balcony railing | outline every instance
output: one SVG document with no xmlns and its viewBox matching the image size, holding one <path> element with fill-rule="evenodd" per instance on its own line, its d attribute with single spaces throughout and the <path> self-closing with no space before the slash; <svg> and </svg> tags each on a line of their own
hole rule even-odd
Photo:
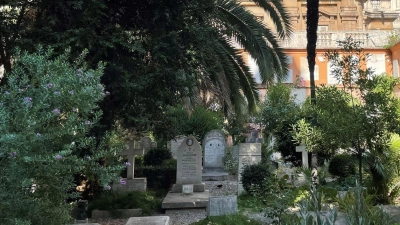
<svg viewBox="0 0 400 225">
<path fill-rule="evenodd" d="M 383 48 L 383 46 L 387 44 L 389 35 L 393 34 L 393 31 L 387 30 L 370 30 L 368 31 L 340 31 L 322 32 L 318 32 L 317 49 L 331 49 L 338 48 L 338 44 L 337 41 L 341 41 L 348 37 L 352 37 L 354 40 L 362 42 L 362 48 L 374 48 L 376 49 Z M 281 47 L 285 48 L 300 49 L 305 49 L 307 44 L 306 31 L 294 31 L 290 39 L 280 41 Z"/>
</svg>

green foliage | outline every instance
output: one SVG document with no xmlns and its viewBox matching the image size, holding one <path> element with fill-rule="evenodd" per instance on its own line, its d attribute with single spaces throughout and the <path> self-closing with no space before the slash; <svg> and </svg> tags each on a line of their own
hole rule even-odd
<svg viewBox="0 0 400 225">
<path fill-rule="evenodd" d="M 241 174 L 241 181 L 243 185 L 244 190 L 249 193 L 252 193 L 252 190 L 257 189 L 265 190 L 264 183 L 265 179 L 269 179 L 273 176 L 269 169 L 266 165 L 260 164 L 253 164 L 251 165 L 246 165 L 243 170 Z"/>
<path fill-rule="evenodd" d="M 205 135 L 205 134 L 211 130 L 218 129 L 222 129 L 222 124 L 223 118 L 218 112 L 212 111 L 200 106 L 195 107 L 193 111 L 189 114 L 187 110 L 181 106 L 176 107 L 170 107 L 166 115 L 166 119 L 169 120 L 168 127 L 175 129 L 173 132 L 168 134 L 167 141 L 173 138 L 177 135 L 191 135 L 195 136 L 197 140 L 201 140 Z"/>
<path fill-rule="evenodd" d="M 322 200 L 324 197 L 324 193 L 318 191 L 314 186 L 310 191 L 310 195 L 309 199 L 302 199 L 299 204 L 300 208 L 300 212 L 301 222 L 300 224 L 305 225 L 334 225 L 337 217 L 337 209 L 333 208 L 332 210 L 328 210 L 327 216 L 321 213 L 323 209 Z"/>
<path fill-rule="evenodd" d="M 367 180 L 366 185 L 370 194 L 377 196 L 379 203 L 388 204 L 393 204 L 400 194 L 400 188 L 399 184 L 400 180 L 400 174 L 398 162 L 400 161 L 400 139 L 398 134 L 392 134 L 388 149 L 385 155 L 380 159 L 383 166 L 381 175 L 376 173 Z"/>
<path fill-rule="evenodd" d="M 216 216 L 206 218 L 197 222 L 190 224 L 193 225 L 230 225 L 234 224 L 249 225 L 260 225 L 261 223 L 240 214 L 239 214 L 234 215 Z"/>
<path fill-rule="evenodd" d="M 354 156 L 352 156 L 348 154 L 338 154 L 340 155 L 335 155 L 331 160 L 329 164 L 329 173 L 335 176 L 346 177 L 357 174 L 356 173 L 355 161 L 353 157 Z"/>
<path fill-rule="evenodd" d="M 169 163 L 164 165 L 156 166 L 144 166 L 135 168 L 135 177 L 146 177 L 147 179 L 147 187 L 148 189 L 157 190 L 169 190 L 169 189 L 176 181 L 176 160 L 167 160 L 171 162 Z"/>
<path fill-rule="evenodd" d="M 365 194 L 361 185 L 357 181 L 354 191 L 354 195 L 350 196 L 349 199 L 353 198 L 353 202 L 346 206 L 346 220 L 348 225 L 390 225 L 395 224 L 391 216 L 380 208 L 376 206 L 371 206 L 370 201 L 366 201 L 364 197 Z"/>
<path fill-rule="evenodd" d="M 147 166 L 159 166 L 166 160 L 172 159 L 172 155 L 170 151 L 168 149 L 164 148 L 156 148 L 148 151 L 144 156 L 144 165 Z"/>
<path fill-rule="evenodd" d="M 144 216 L 151 216 L 155 211 L 159 209 L 161 205 L 161 201 L 160 197 L 155 192 L 151 191 L 144 192 L 140 191 L 118 192 L 106 191 L 89 202 L 88 215 L 90 218 L 92 210 L 96 209 L 101 210 L 110 210 L 110 211 L 118 209 L 134 209 L 141 208 Z"/>
<path fill-rule="evenodd" d="M 302 117 L 300 106 L 296 104 L 293 96 L 291 96 L 291 87 L 281 83 L 278 83 L 268 88 L 268 89 L 265 101 L 261 106 L 261 116 L 260 120 L 264 127 L 264 131 L 267 135 L 273 135 L 275 139 L 275 151 L 281 152 L 283 157 L 289 157 L 294 163 L 301 158 L 296 158 L 295 145 L 291 133 L 292 129 L 292 125 Z"/>
<path fill-rule="evenodd" d="M 0 224 L 7 224 L 21 223 L 30 224 L 65 224 L 69 222 L 71 207 L 66 201 L 75 199 L 80 196 L 75 190 L 74 178 L 75 174 L 83 174 L 91 181 L 99 181 L 101 186 L 106 187 L 109 182 L 116 178 L 123 165 L 115 166 L 116 160 L 115 156 L 121 149 L 115 143 L 111 147 L 106 144 L 111 140 L 106 138 L 97 139 L 88 135 L 89 130 L 97 123 L 101 115 L 98 104 L 104 96 L 103 87 L 100 83 L 100 77 L 104 68 L 103 63 L 95 70 L 87 69 L 83 63 L 83 54 L 72 64 L 68 63 L 68 55 L 62 55 L 50 60 L 53 56 L 51 50 L 45 51 L 40 48 L 37 54 L 18 54 L 14 59 L 15 63 L 11 74 L 7 74 L 8 84 L 0 87 L 0 143 L 2 147 L 0 151 Z"/>
<path fill-rule="evenodd" d="M 224 171 L 227 172 L 232 175 L 236 175 L 238 172 L 238 168 L 239 164 L 238 159 L 235 159 L 232 154 L 232 147 L 227 147 L 225 150 L 225 155 L 223 159 L 223 164 L 224 162 L 223 168 L 224 166 Z"/>
</svg>

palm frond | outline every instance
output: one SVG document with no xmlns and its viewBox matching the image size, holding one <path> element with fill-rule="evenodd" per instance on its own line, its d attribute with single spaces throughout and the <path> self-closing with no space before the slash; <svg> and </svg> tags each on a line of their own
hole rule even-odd
<svg viewBox="0 0 400 225">
<path fill-rule="evenodd" d="M 281 0 L 253 0 L 256 4 L 257 5 L 262 8 L 268 13 L 277 29 L 278 35 L 281 38 L 289 38 L 291 33 L 292 33 L 292 28 L 288 13 L 287 12 L 284 7 Z"/>
<path fill-rule="evenodd" d="M 258 20 L 256 18 L 253 14 L 235 1 L 231 0 L 217 0 L 218 4 L 217 7 L 220 13 L 219 19 L 226 28 L 227 34 L 233 38 L 254 58 L 256 63 L 259 68 L 261 77 L 263 84 L 269 84 L 273 83 L 275 74 L 279 79 L 283 79 L 287 74 L 288 67 L 285 55 L 279 45 L 275 36 L 271 30 Z"/>
</svg>

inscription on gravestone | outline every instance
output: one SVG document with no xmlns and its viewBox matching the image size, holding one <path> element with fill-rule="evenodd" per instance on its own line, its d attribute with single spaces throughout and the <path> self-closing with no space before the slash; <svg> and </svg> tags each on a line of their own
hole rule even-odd
<svg viewBox="0 0 400 225">
<path fill-rule="evenodd" d="M 182 185 L 193 184 L 194 192 L 204 192 L 204 184 L 202 184 L 202 150 L 198 142 L 193 136 L 189 136 L 183 141 L 178 150 L 177 155 L 177 179 L 175 184 L 171 191 L 174 192 L 182 192 Z"/>
</svg>

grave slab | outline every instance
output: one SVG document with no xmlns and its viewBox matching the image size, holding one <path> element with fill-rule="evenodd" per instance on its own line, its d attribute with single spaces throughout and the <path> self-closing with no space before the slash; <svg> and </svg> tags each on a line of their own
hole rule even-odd
<svg viewBox="0 0 400 225">
<path fill-rule="evenodd" d="M 203 208 L 207 208 L 209 200 L 210 195 L 209 190 L 205 190 L 204 192 L 193 192 L 193 194 L 189 195 L 185 195 L 181 193 L 175 193 L 169 192 L 163 200 L 162 205 L 162 209 L 184 209 Z"/>
<path fill-rule="evenodd" d="M 121 178 L 127 182 L 125 183 L 127 184 L 123 185 L 119 183 L 113 183 L 112 188 L 115 191 L 145 191 L 147 186 L 147 178 L 130 178 L 132 179 L 126 178 Z"/>
<path fill-rule="evenodd" d="M 207 210 L 208 216 L 216 216 L 229 215 L 236 214 L 238 210 L 237 200 L 237 196 L 235 195 L 231 195 L 233 196 L 214 196 L 210 197 L 208 206 Z"/>
<path fill-rule="evenodd" d="M 127 225 L 169 225 L 170 223 L 170 217 L 168 216 L 153 216 L 149 217 L 135 217 L 129 218 L 129 219 L 126 224 Z"/>
<path fill-rule="evenodd" d="M 119 218 L 123 218 L 138 217 L 142 215 L 142 209 L 118 209 L 116 210 L 118 214 L 119 216 L 120 214 Z M 92 211 L 92 215 L 91 217 L 92 219 L 103 218 L 112 218 L 113 216 L 113 214 L 108 210 L 97 210 L 97 209 Z"/>
<path fill-rule="evenodd" d="M 229 175 L 228 173 L 222 170 L 213 170 L 207 169 L 209 170 L 204 170 L 202 174 L 202 180 L 205 181 L 223 181 L 228 179 Z"/>
</svg>

